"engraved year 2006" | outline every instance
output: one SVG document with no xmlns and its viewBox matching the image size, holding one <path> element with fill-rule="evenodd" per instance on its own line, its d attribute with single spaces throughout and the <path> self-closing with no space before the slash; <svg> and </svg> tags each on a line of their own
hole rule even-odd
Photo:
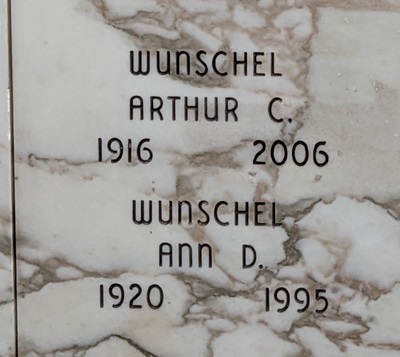
<svg viewBox="0 0 400 357">
<path fill-rule="evenodd" d="M 270 312 L 271 310 L 271 300 L 275 301 L 274 302 L 274 308 L 277 304 L 276 310 L 278 313 L 282 313 L 288 310 L 291 305 L 296 304 L 298 313 L 302 313 L 310 310 L 312 295 L 308 289 L 302 287 L 298 288 L 291 293 L 287 288 L 283 287 L 279 287 L 272 293 L 269 288 L 265 288 L 265 311 Z M 321 314 L 327 310 L 329 306 L 328 299 L 324 295 L 327 291 L 325 289 L 316 289 L 314 293 L 314 299 L 318 304 L 320 308 L 315 308 L 314 311 L 319 314 Z"/>
<path fill-rule="evenodd" d="M 269 156 L 274 165 L 279 166 L 283 166 L 290 158 L 294 164 L 301 167 L 312 161 L 317 167 L 323 167 L 327 165 L 329 161 L 329 155 L 322 149 L 326 145 L 326 141 L 320 141 L 313 145 L 313 148 L 310 149 L 308 144 L 301 140 L 294 142 L 290 150 L 285 142 L 281 140 L 277 140 L 272 143 L 269 152 Z M 257 140 L 253 142 L 253 146 L 260 147 L 259 151 L 255 154 L 253 161 L 253 165 L 263 165 L 267 164 L 267 159 L 265 159 L 265 154 L 267 151 L 267 145 L 265 141 L 261 140 Z M 311 158 L 310 155 L 310 151 L 312 151 Z"/>
<path fill-rule="evenodd" d="M 117 283 L 112 283 L 106 288 L 102 283 L 100 286 L 99 302 L 100 308 L 104 308 L 106 306 L 110 306 L 113 308 L 119 308 L 127 306 L 131 309 L 135 309 L 150 308 L 155 310 L 160 308 L 163 304 L 164 300 L 164 293 L 162 287 L 157 284 L 153 284 L 144 289 L 140 284 L 134 283 L 129 285 L 129 287 L 125 287 L 121 284 Z"/>
<path fill-rule="evenodd" d="M 123 140 L 116 137 L 112 137 L 112 138 L 104 140 L 102 138 L 98 138 L 98 161 L 102 162 L 110 160 L 111 163 L 117 163 L 124 159 L 129 163 L 132 163 L 135 158 L 142 164 L 146 164 L 150 163 L 153 159 L 153 151 L 146 145 L 151 142 L 149 138 L 145 138 L 139 141 L 136 147 L 133 144 L 132 139 Z"/>
</svg>

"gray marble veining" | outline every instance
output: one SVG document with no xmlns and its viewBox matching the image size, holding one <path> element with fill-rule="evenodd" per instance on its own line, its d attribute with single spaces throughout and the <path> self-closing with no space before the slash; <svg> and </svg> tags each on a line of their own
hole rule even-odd
<svg viewBox="0 0 400 357">
<path fill-rule="evenodd" d="M 400 357 L 400 192 L 398 184 L 400 152 L 399 79 L 400 4 L 395 1 L 283 1 L 171 0 L 167 1 L 97 0 L 39 0 L 32 2 L 13 0 L 14 96 L 16 145 L 16 175 L 19 343 L 20 356 L 150 356 L 163 357 L 360 356 Z M 169 75 L 157 74 L 157 50 L 165 68 L 167 56 L 183 50 L 191 59 Z M 151 52 L 149 75 L 132 75 L 130 53 L 136 56 Z M 221 106 L 219 121 L 205 119 L 205 105 L 214 110 L 214 97 Z M 235 51 L 241 60 L 249 53 L 248 74 L 241 64 L 235 76 Z M 179 247 L 194 252 L 192 261 L 179 261 Z M 141 203 L 153 221 L 142 225 L 139 216 Z M 272 105 L 275 121 L 268 117 L 268 102 L 281 97 Z M 256 58 L 263 62 L 256 68 L 266 76 L 253 74 Z M 268 155 L 275 144 L 277 165 Z M 203 71 L 207 63 L 209 73 L 200 76 L 195 70 Z M 204 64 L 195 55 L 204 50 Z M 282 151 L 284 147 L 289 151 L 285 164 Z M 198 121 L 193 107 L 198 99 Z M 300 153 L 293 159 L 294 145 Z"/>
</svg>

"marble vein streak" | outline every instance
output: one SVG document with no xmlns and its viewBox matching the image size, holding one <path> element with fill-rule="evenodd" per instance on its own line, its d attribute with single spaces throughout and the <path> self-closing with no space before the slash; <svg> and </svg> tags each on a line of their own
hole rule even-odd
<svg viewBox="0 0 400 357">
<path fill-rule="evenodd" d="M 17 196 L 20 356 L 71 357 L 95 356 L 218 357 L 291 357 L 400 356 L 400 191 L 398 186 L 400 151 L 399 95 L 400 91 L 400 6 L 397 1 L 263 0 L 255 1 L 201 0 L 135 1 L 95 0 L 13 0 Z M 132 76 L 129 72 L 129 51 L 202 51 L 213 53 L 223 51 L 275 52 L 282 77 L 206 76 Z M 132 200 L 210 202 L 276 202 L 282 227 L 234 225 L 231 205 L 222 214 L 229 226 L 211 224 L 135 225 L 132 221 Z M 236 97 L 240 103 L 237 123 L 129 120 L 129 98 L 134 95 L 148 96 Z M 312 165 L 299 167 L 290 162 L 280 167 L 271 164 L 253 165 L 255 140 L 313 143 L 326 140 L 330 163 L 322 168 Z M 116 164 L 97 162 L 97 138 L 131 138 L 134 143 L 149 136 L 154 158 L 150 164 L 122 161 Z M 213 268 L 159 265 L 159 245 L 164 242 L 172 243 L 208 244 L 213 250 Z M 313 298 L 307 311 L 299 312 L 293 303 L 285 312 L 278 312 L 279 304 L 271 300 L 270 311 L 266 311 L 265 293 L 285 286 L 291 297 L 301 287 L 313 293 L 322 288 L 330 305 L 322 315 L 315 312 L 322 305 Z M 139 304 L 146 304 L 146 291 L 156 285 L 162 287 L 164 299 L 161 309 L 112 307 L 133 282 L 144 288 Z M 284 100 L 277 113 L 293 122 L 275 123 L 267 117 L 267 103 L 275 96 Z M 242 269 L 242 244 L 251 245 L 257 249 L 260 264 Z M 113 286 L 111 294 L 118 295 L 111 303 L 108 296 L 100 309 L 99 290 Z M 9 267 L 8 236 L 4 233 L 4 264 Z M 10 302 L 9 286 L 0 289 L 0 297 Z M 8 220 L 1 217 L 6 232 Z M 12 356 L 5 349 L 0 356 Z"/>
</svg>

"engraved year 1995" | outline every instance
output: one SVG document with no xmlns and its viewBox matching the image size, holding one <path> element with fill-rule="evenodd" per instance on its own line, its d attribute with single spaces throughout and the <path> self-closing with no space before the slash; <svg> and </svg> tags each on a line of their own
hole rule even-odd
<svg viewBox="0 0 400 357">
<path fill-rule="evenodd" d="M 291 292 L 286 287 L 279 287 L 272 292 L 269 287 L 265 289 L 265 311 L 269 312 L 272 310 L 271 301 L 275 302 L 273 306 L 277 305 L 276 310 L 278 313 L 282 313 L 286 311 L 294 304 L 296 305 L 298 313 L 302 313 L 310 310 L 312 295 L 314 295 L 313 299 L 315 300 L 317 306 L 313 308 L 314 312 L 321 314 L 327 310 L 329 306 L 328 299 L 324 295 L 327 291 L 324 289 L 315 289 L 314 294 L 313 294 L 307 289 L 302 287 L 298 288 Z"/>
</svg>

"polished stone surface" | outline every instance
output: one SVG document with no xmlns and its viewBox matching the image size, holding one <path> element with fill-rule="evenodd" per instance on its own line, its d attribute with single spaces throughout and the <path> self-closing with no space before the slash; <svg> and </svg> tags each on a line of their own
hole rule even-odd
<svg viewBox="0 0 400 357">
<path fill-rule="evenodd" d="M 171 357 L 352 356 L 400 356 L 400 189 L 398 184 L 400 153 L 399 97 L 400 93 L 400 4 L 395 1 L 326 1 L 131 0 L 13 0 L 16 166 L 19 344 L 20 356 L 144 356 Z M 191 56 L 191 75 L 185 75 L 187 68 L 182 65 L 179 72 L 161 76 L 156 69 L 157 50 L 165 60 L 168 50 L 174 59 L 176 51 L 187 51 Z M 137 56 L 139 51 L 151 51 L 150 72 L 147 76 L 130 74 L 130 51 Z M 219 122 L 204 119 L 204 98 L 219 100 Z M 250 54 L 247 77 L 240 66 L 238 75 L 233 74 L 233 52 Z M 141 202 L 153 204 L 153 221 L 149 225 L 136 223 Z M 212 55 L 224 51 L 215 61 L 215 70 L 228 75 L 199 75 L 205 68 L 195 55 L 205 50 L 204 59 L 212 70 Z M 178 248 L 186 242 L 194 251 L 192 268 L 186 258 L 179 264 Z M 192 106 L 198 96 L 198 122 L 191 108 L 185 121 L 184 96 Z M 198 253 L 199 244 L 212 249 L 212 266 L 204 253 L 201 268 Z M 193 204 L 193 221 L 184 207 L 182 218 L 176 214 L 183 200 Z M 284 120 L 276 122 L 268 117 L 268 104 L 275 96 L 283 99 L 273 103 L 273 115 Z M 266 76 L 254 76 L 252 58 L 254 52 L 262 52 L 256 72 Z M 158 252 L 170 244 L 174 252 L 172 263 Z M 159 223 L 159 213 L 167 221 L 170 204 L 175 215 L 172 224 Z M 256 265 L 243 268 L 243 244 L 247 264 L 251 265 L 253 247 L 257 253 Z M 288 161 L 281 165 L 283 144 L 288 148 Z M 248 205 L 249 221 L 238 212 Z M 277 165 L 269 156 L 274 141 Z M 140 97 L 144 99 L 143 117 L 141 121 Z M 303 166 L 305 145 L 310 155 Z M 153 96 L 153 121 L 149 107 Z M 293 145 L 296 153 L 297 166 L 292 157 Z M 309 306 L 303 309 L 309 294 Z M 128 141 L 133 149 L 129 155 Z"/>
</svg>

